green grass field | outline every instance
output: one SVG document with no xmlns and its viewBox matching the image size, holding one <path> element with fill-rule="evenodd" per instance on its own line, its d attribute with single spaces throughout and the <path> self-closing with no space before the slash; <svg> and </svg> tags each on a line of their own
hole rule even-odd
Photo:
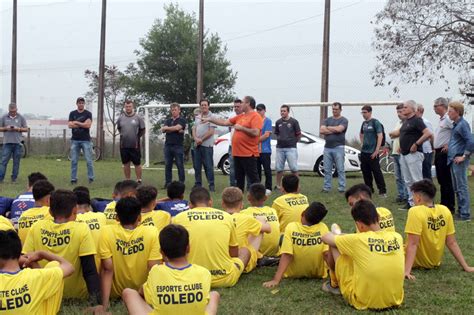
<svg viewBox="0 0 474 315">
<path fill-rule="evenodd" d="M 356 311 L 344 302 L 342 298 L 329 295 L 321 291 L 322 280 L 313 279 L 283 280 L 276 294 L 262 287 L 263 282 L 272 278 L 276 268 L 266 267 L 243 276 L 235 287 L 227 289 L 219 289 L 221 296 L 219 314 L 327 314 L 355 313 Z M 389 312 L 412 314 L 474 314 L 474 274 L 464 273 L 447 249 L 442 267 L 431 271 L 415 270 L 416 282 L 405 282 L 405 299 L 401 308 Z M 14 196 L 23 191 L 26 186 L 26 175 L 34 171 L 41 171 L 52 181 L 57 188 L 73 188 L 69 183 L 70 165 L 68 161 L 42 158 L 28 158 L 21 161 L 20 180 L 15 184 L 8 183 L 9 173 L 7 173 L 5 183 L 0 186 L 0 196 Z M 324 221 L 327 225 L 337 221 L 345 231 L 353 231 L 353 222 L 343 196 L 335 192 L 331 194 L 320 194 L 323 179 L 311 174 L 302 174 L 301 179 L 301 192 L 308 196 L 309 200 L 323 202 L 330 210 Z M 96 181 L 90 187 L 92 197 L 110 197 L 115 182 L 123 177 L 120 161 L 104 161 L 95 163 Z M 406 211 L 398 210 L 398 205 L 393 202 L 397 194 L 393 175 L 385 175 L 389 198 L 383 199 L 375 198 L 375 203 L 391 210 L 395 218 L 397 232 L 403 232 L 406 218 Z M 456 236 L 465 257 L 469 264 L 474 266 L 474 234 L 473 223 L 456 223 Z M 165 196 L 165 192 L 161 188 L 164 182 L 164 170 L 144 170 L 144 183 L 159 187 L 159 197 Z M 76 301 L 64 301 L 62 309 L 62 314 L 80 314 L 87 304 Z M 215 205 L 220 205 L 220 193 L 228 184 L 228 177 L 216 172 L 216 191 L 213 195 Z M 79 167 L 79 185 L 87 185 L 85 162 L 81 161 Z M 126 310 L 121 301 L 114 301 L 111 308 L 112 314 L 126 314 Z M 348 186 L 362 182 L 361 174 L 348 174 L 347 178 Z M 194 176 L 186 174 L 187 196 L 194 182 Z M 474 194 L 473 184 L 474 178 L 470 178 L 471 195 Z M 274 193 L 268 201 L 269 206 L 278 194 Z M 11 172 L 11 162 L 7 171 Z"/>
</svg>

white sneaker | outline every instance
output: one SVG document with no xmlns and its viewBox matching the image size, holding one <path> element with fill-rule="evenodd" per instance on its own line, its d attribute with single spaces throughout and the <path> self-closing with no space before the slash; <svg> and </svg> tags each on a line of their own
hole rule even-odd
<svg viewBox="0 0 474 315">
<path fill-rule="evenodd" d="M 266 189 L 265 195 L 268 196 L 270 196 L 272 193 L 272 191 L 268 189 Z"/>
</svg>

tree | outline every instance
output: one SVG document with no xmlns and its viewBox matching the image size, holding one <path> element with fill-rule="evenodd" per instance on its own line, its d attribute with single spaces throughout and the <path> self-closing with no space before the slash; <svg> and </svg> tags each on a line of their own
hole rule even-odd
<svg viewBox="0 0 474 315">
<path fill-rule="evenodd" d="M 376 58 L 377 64 L 371 74 L 376 86 L 392 86 L 393 92 L 398 93 L 399 89 L 398 85 L 402 83 L 433 82 L 440 80 L 445 82 L 448 88 L 448 81 L 445 74 L 448 69 L 456 71 L 459 75 L 459 82 L 463 85 L 467 85 L 469 80 L 469 65 L 474 45 L 474 38 L 473 19 L 474 9 L 470 1 L 437 1 L 433 0 L 419 1 L 409 1 L 389 0 L 384 9 L 375 16 L 375 39 L 373 46 L 377 54 Z"/>
<path fill-rule="evenodd" d="M 109 66 L 105 65 L 105 77 L 104 81 L 105 89 L 104 93 L 105 103 L 105 124 L 107 132 L 112 136 L 112 157 L 115 157 L 116 138 L 119 133 L 117 127 L 117 121 L 121 113 L 124 102 L 127 97 L 127 81 L 125 75 L 115 65 Z M 96 71 L 86 70 L 84 75 L 89 82 L 89 90 L 85 96 L 88 102 L 97 102 L 98 94 L 98 74 Z"/>
</svg>

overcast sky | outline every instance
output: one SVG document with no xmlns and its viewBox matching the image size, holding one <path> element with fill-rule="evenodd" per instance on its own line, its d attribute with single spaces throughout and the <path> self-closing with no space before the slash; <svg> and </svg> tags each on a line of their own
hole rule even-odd
<svg viewBox="0 0 474 315">
<path fill-rule="evenodd" d="M 322 33 L 324 1 L 245 1 L 207 0 L 205 6 L 205 27 L 212 32 L 218 33 L 228 49 L 227 56 L 238 75 L 235 91 L 238 96 L 253 95 L 257 101 L 267 104 L 269 116 L 274 120 L 278 119 L 278 107 L 285 102 L 319 101 L 320 93 Z M 98 70 L 101 0 L 30 1 L 21 0 L 18 9 L 18 92 L 17 101 L 20 111 L 63 118 L 74 108 L 76 97 L 84 94 L 87 89 L 84 69 Z M 392 96 L 390 88 L 375 88 L 370 78 L 370 72 L 374 67 L 375 55 L 371 47 L 374 26 L 370 23 L 376 13 L 383 8 L 385 1 L 332 0 L 331 28 L 329 101 L 370 101 L 414 99 L 424 104 L 427 109 L 427 117 L 433 121 L 432 101 L 439 96 L 459 97 L 456 76 L 452 75 L 450 91 L 444 92 L 445 86 L 440 84 L 402 86 L 400 96 Z M 140 48 L 138 42 L 149 30 L 156 18 L 164 18 L 163 5 L 170 1 L 132 1 L 108 0 L 107 25 L 106 64 L 114 64 L 124 69 L 127 64 L 137 59 L 133 51 Z M 0 0 L 1 54 L 0 84 L 1 88 L 1 107 L 6 111 L 10 96 L 11 30 L 12 0 Z M 303 129 L 316 133 L 319 108 L 307 109 L 295 108 L 291 114 L 301 122 Z M 350 134 L 355 135 L 361 123 L 360 109 L 344 108 L 343 114 L 350 119 Z M 395 123 L 394 108 L 375 108 L 374 113 L 390 130 Z M 175 1 L 188 12 L 197 12 L 199 0 L 191 1 Z M 92 108 L 95 117 L 97 109 Z"/>
</svg>

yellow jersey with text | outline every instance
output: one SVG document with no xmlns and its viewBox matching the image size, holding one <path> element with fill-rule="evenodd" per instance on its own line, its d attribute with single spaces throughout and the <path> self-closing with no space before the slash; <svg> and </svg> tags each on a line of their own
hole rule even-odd
<svg viewBox="0 0 474 315">
<path fill-rule="evenodd" d="M 40 250 L 46 250 L 64 258 L 72 264 L 75 270 L 73 274 L 65 279 L 64 290 L 64 296 L 67 298 L 86 298 L 88 294 L 86 285 L 82 275 L 82 269 L 80 259 L 81 256 L 95 255 L 96 251 L 95 245 L 90 231 L 86 224 L 81 222 L 72 221 L 64 223 L 56 223 L 51 220 L 41 220 L 33 225 L 23 247 L 23 253 Z M 39 262 L 41 266 L 45 266 L 46 262 L 44 260 Z"/>
<path fill-rule="evenodd" d="M 117 217 L 116 210 L 115 212 L 116 203 L 118 203 L 114 200 L 109 203 L 104 210 L 104 213 L 106 217 L 106 224 L 109 225 L 114 225 L 119 224 Z"/>
<path fill-rule="evenodd" d="M 6 231 L 7 230 L 14 230 L 14 226 L 13 225 L 9 219 L 5 217 L 0 215 L 0 230 Z"/>
<path fill-rule="evenodd" d="M 38 221 L 44 219 L 53 219 L 49 212 L 49 206 L 44 206 L 42 207 L 37 207 L 31 208 L 26 211 L 22 213 L 18 221 L 18 234 L 23 245 L 27 237 L 29 231 L 33 224 Z"/>
<path fill-rule="evenodd" d="M 241 211 L 241 213 L 248 214 L 257 217 L 261 216 L 266 218 L 268 223 L 271 227 L 271 233 L 264 233 L 262 242 L 259 251 L 262 255 L 267 256 L 277 256 L 279 252 L 280 229 L 280 225 L 276 211 L 272 208 L 267 206 L 261 207 L 250 207 L 246 209 Z"/>
<path fill-rule="evenodd" d="M 292 222 L 300 222 L 302 213 L 309 205 L 308 200 L 306 196 L 302 194 L 288 193 L 276 198 L 273 202 L 272 208 L 276 210 L 279 219 L 280 225 L 280 234 L 283 234 L 287 225 Z"/>
<path fill-rule="evenodd" d="M 154 210 L 149 212 L 143 213 L 141 213 L 141 225 L 150 226 L 154 226 L 158 229 L 158 233 L 166 226 L 170 224 L 171 220 L 171 216 L 168 212 L 159 210 Z"/>
<path fill-rule="evenodd" d="M 261 233 L 262 223 L 250 215 L 241 213 L 233 213 L 232 216 L 235 226 L 237 239 L 239 247 L 249 247 L 250 245 L 248 239 L 249 236 L 257 236 Z"/>
<path fill-rule="evenodd" d="M 166 263 L 166 264 L 153 266 L 143 287 L 146 302 L 154 308 L 152 314 L 167 314 L 171 315 L 180 314 L 205 314 L 205 310 L 209 301 L 209 295 L 211 283 L 211 276 L 208 270 L 193 263 L 181 268 L 176 268 Z"/>
<path fill-rule="evenodd" d="M 120 297 L 123 289 L 130 288 L 138 290 L 146 280 L 148 273 L 148 262 L 162 259 L 160 251 L 157 228 L 150 226 L 139 226 L 132 230 L 126 229 L 119 225 L 106 225 L 102 231 L 98 251 L 102 260 L 111 258 L 113 263 L 113 269 L 114 273 L 111 294 L 114 297 Z"/>
<path fill-rule="evenodd" d="M 314 278 L 325 278 L 327 275 L 327 267 L 324 261 L 323 253 L 329 250 L 329 246 L 322 242 L 322 236 L 328 232 L 328 227 L 323 222 L 310 226 L 304 225 L 299 222 L 292 222 L 286 227 L 280 252 L 282 254 L 289 254 L 294 257 L 284 274 L 284 277 L 288 277 L 299 278 L 303 277 Z"/>
<path fill-rule="evenodd" d="M 44 315 L 57 314 L 60 308 L 64 285 L 63 274 L 58 262 L 54 261 L 47 264 L 45 268 L 39 269 L 35 269 L 25 268 L 14 273 L 0 272 L 0 314 L 25 314 Z"/>
<path fill-rule="evenodd" d="M 400 234 L 391 231 L 379 230 L 353 234 L 337 235 L 335 238 L 336 245 L 341 255 L 336 262 L 336 271 L 338 268 L 339 259 L 348 257 L 351 265 L 352 274 L 349 279 L 338 279 L 341 288 L 341 292 L 348 302 L 357 309 L 382 309 L 400 305 L 403 301 L 404 293 L 403 289 L 404 281 L 404 263 L 403 240 Z M 346 288 L 341 283 L 349 283 Z"/>
<path fill-rule="evenodd" d="M 106 218 L 104 213 L 98 212 L 93 212 L 89 211 L 84 213 L 77 214 L 76 219 L 77 222 L 81 222 L 86 223 L 91 233 L 96 249 L 98 249 L 99 242 L 100 238 L 101 229 L 106 225 Z M 96 267 L 99 272 L 100 266 L 101 261 L 98 252 L 95 256 Z"/>
<path fill-rule="evenodd" d="M 420 239 L 416 253 L 414 267 L 432 268 L 440 265 L 443 257 L 446 238 L 449 235 L 455 234 L 455 230 L 452 215 L 448 208 L 440 204 L 436 204 L 433 208 L 422 205 L 410 208 L 406 222 L 405 233 L 410 234 L 419 235 Z"/>
<path fill-rule="evenodd" d="M 382 207 L 377 207 L 376 210 L 379 216 L 379 225 L 382 230 L 392 231 L 395 232 L 395 225 L 393 216 L 391 212 L 391 211 L 386 208 Z M 359 232 L 356 225 L 356 230 L 358 234 Z"/>
</svg>

